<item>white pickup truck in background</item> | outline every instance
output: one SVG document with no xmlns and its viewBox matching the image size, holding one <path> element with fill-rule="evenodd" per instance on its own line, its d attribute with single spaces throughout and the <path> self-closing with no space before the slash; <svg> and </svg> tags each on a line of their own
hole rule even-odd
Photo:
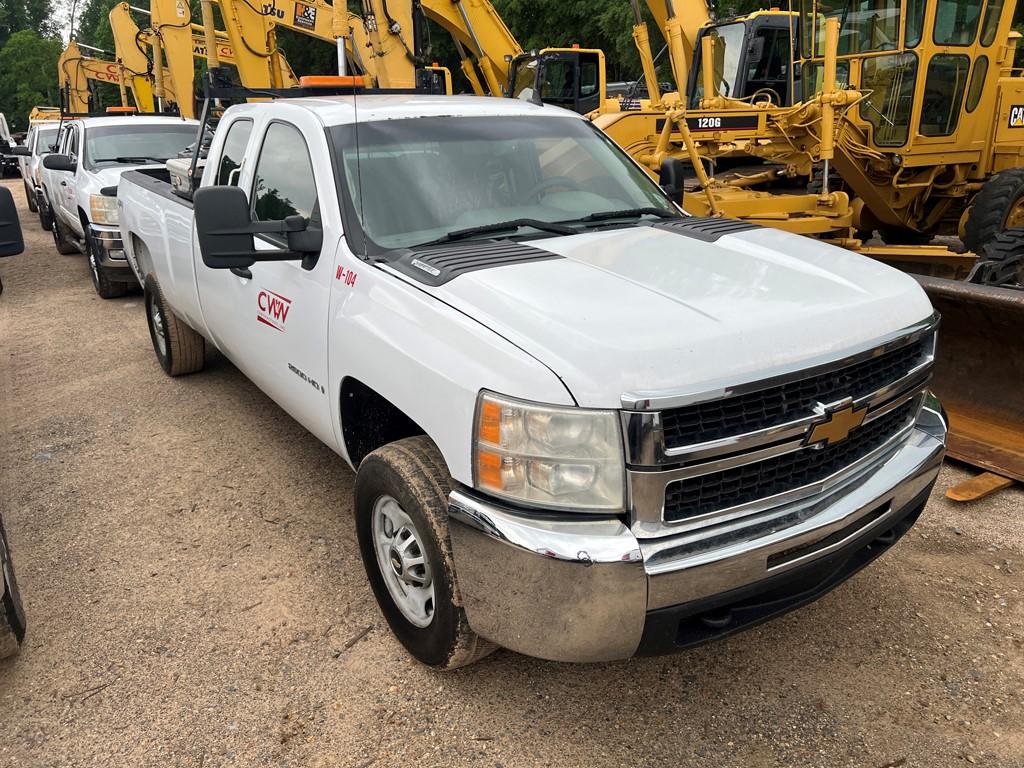
<svg viewBox="0 0 1024 768">
<path fill-rule="evenodd" d="M 176 117 L 113 114 L 109 116 L 89 117 L 65 121 L 61 127 L 55 151 L 42 159 L 43 170 L 41 206 L 51 223 L 55 248 L 62 254 L 82 253 L 87 256 L 94 288 L 103 299 L 122 295 L 137 282 L 125 259 L 118 228 L 116 199 L 103 191 L 115 189 L 121 173 L 130 169 L 163 164 L 183 151 L 196 138 L 197 122 Z"/>
<path fill-rule="evenodd" d="M 39 200 L 42 190 L 41 173 L 43 156 L 50 153 L 56 140 L 60 125 L 59 121 L 40 120 L 32 123 L 23 146 L 14 147 L 11 152 L 17 156 L 25 190 L 26 200 L 30 211 L 39 213 L 40 223 L 44 230 L 48 231 L 52 230 L 52 221 L 40 211 Z"/>
<path fill-rule="evenodd" d="M 190 200 L 173 190 L 162 167 L 123 174 L 117 196 L 125 252 L 142 285 L 155 355 L 170 376 L 200 371 L 209 343 L 356 470 L 355 523 L 366 572 L 381 609 L 399 640 L 420 661 L 443 669 L 470 663 L 497 645 L 552 660 L 597 661 L 673 651 L 729 634 L 804 604 L 835 587 L 895 543 L 921 514 L 944 454 L 946 418 L 928 389 L 938 319 L 916 281 L 883 265 L 813 240 L 736 221 L 687 218 L 640 168 L 584 119 L 558 109 L 501 98 L 360 95 L 283 100 L 230 107 L 217 125 L 199 187 Z"/>
</svg>

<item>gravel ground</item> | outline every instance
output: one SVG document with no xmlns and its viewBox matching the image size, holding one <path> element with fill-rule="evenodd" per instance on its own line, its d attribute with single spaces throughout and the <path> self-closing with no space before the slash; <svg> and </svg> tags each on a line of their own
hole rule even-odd
<svg viewBox="0 0 1024 768">
<path fill-rule="evenodd" d="M 363 575 L 351 518 L 352 472 L 218 356 L 201 375 L 172 381 L 160 371 L 150 346 L 140 295 L 104 302 L 93 293 L 83 257 L 58 255 L 27 209 L 22 210 L 29 250 L 0 264 L 0 496 L 30 624 L 20 657 L 0 663 L 0 765 L 7 766 L 480 766 L 823 766 L 1024 766 L 1024 492 L 1015 488 L 971 505 L 955 506 L 937 491 L 918 525 L 891 553 L 822 600 L 786 617 L 716 644 L 675 656 L 595 666 L 552 664 L 501 651 L 471 668 L 439 675 L 414 664 L 388 632 Z M 940 488 L 970 475 L 963 467 L 946 466 Z"/>
</svg>

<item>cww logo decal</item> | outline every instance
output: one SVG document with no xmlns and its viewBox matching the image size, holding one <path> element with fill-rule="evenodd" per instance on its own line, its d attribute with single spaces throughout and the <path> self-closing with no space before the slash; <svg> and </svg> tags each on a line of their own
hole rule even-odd
<svg viewBox="0 0 1024 768">
<path fill-rule="evenodd" d="M 279 331 L 284 332 L 289 312 L 292 304 L 292 300 L 270 291 L 262 290 L 258 293 L 257 300 L 258 308 L 257 321 Z"/>
</svg>

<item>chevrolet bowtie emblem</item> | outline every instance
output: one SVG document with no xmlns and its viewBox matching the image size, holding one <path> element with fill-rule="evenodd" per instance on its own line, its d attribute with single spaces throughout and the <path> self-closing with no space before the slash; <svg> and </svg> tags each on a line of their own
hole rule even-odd
<svg viewBox="0 0 1024 768">
<path fill-rule="evenodd" d="M 822 448 L 845 440 L 851 432 L 863 423 L 867 414 L 867 406 L 855 411 L 853 406 L 848 404 L 842 407 L 825 412 L 823 421 L 817 423 L 811 431 L 805 443 L 807 445 L 822 444 Z"/>
</svg>

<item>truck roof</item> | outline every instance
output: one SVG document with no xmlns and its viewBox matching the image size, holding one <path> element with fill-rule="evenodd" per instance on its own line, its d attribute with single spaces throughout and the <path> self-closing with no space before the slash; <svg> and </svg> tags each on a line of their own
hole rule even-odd
<svg viewBox="0 0 1024 768">
<path fill-rule="evenodd" d="M 198 121 L 171 115 L 121 115 L 109 117 L 105 116 L 74 118 L 76 122 L 80 123 L 86 128 L 94 126 L 139 125 L 148 124 L 157 124 L 172 121 L 195 125 Z"/>
<path fill-rule="evenodd" d="M 325 126 L 352 124 L 358 118 L 359 122 L 426 117 L 460 117 L 493 116 L 503 117 L 535 115 L 584 119 L 576 113 L 553 106 L 541 105 L 518 99 L 475 96 L 452 96 L 409 94 L 369 94 L 279 99 L 272 104 L 300 107 L 314 113 Z M 230 111 L 252 112 L 268 108 L 266 103 L 234 105 Z"/>
</svg>

